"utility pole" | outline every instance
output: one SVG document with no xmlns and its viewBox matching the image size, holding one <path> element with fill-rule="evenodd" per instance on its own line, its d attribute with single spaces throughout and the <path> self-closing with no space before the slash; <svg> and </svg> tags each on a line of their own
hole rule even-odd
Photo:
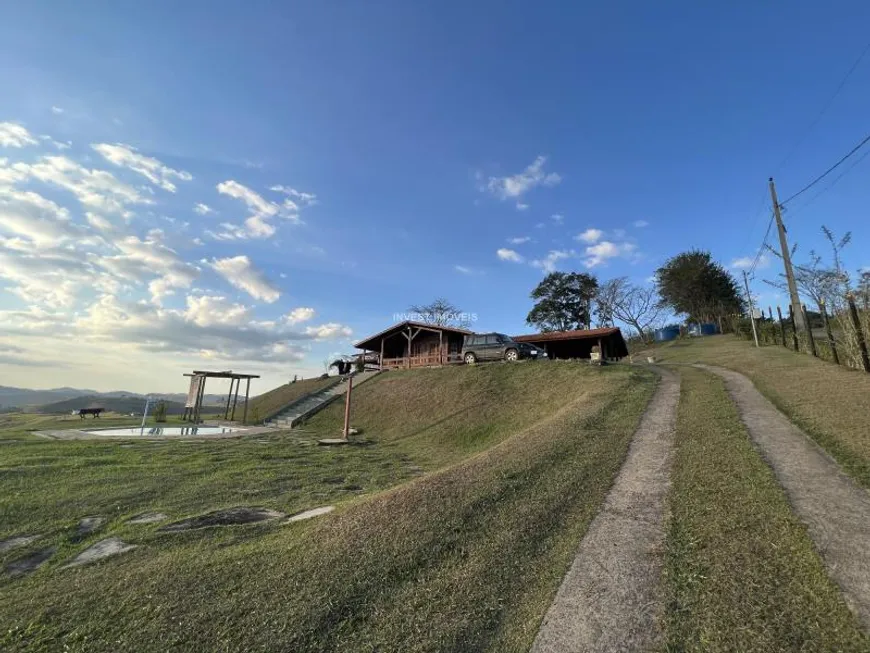
<svg viewBox="0 0 870 653">
<path fill-rule="evenodd" d="M 797 329 L 804 331 L 808 328 L 803 318 L 802 307 L 796 284 L 784 225 L 782 219 L 773 178 L 769 179 L 769 185 L 779 237 L 781 249 L 782 259 L 783 260 L 792 309 L 792 312 L 795 317 Z"/>
<path fill-rule="evenodd" d="M 754 308 L 748 281 L 748 275 L 745 269 L 743 271 L 744 282 L 749 306 L 749 316 L 751 321 L 754 340 L 756 347 L 760 347 L 757 333 L 754 315 Z"/>
</svg>

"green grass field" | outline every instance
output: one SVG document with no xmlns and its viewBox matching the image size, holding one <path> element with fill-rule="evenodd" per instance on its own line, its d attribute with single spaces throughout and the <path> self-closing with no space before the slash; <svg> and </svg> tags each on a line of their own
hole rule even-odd
<svg viewBox="0 0 870 653">
<path fill-rule="evenodd" d="M 0 471 L 0 537 L 41 532 L 44 538 L 25 549 L 0 554 L 0 565 L 48 544 L 59 547 L 54 558 L 27 578 L 0 577 L 0 649 L 12 651 L 320 650 L 362 651 L 527 650 L 577 545 L 610 486 L 654 386 L 652 374 L 624 367 L 597 369 L 573 363 L 523 363 L 387 373 L 357 388 L 353 425 L 363 430 L 359 445 L 336 448 L 319 448 L 311 442 L 322 435 L 334 435 L 342 412 L 337 404 L 318 415 L 300 432 L 226 440 L 102 441 L 50 441 L 23 438 L 33 423 L 6 424 Z M 276 522 L 161 534 L 154 525 L 130 526 L 125 519 L 144 511 L 163 511 L 175 519 L 234 505 L 262 506 L 289 513 L 329 503 L 339 510 L 318 520 L 289 525 Z M 114 559 L 76 569 L 58 568 L 82 548 L 111 534 L 139 547 Z M 70 533 L 78 519 L 90 515 L 107 516 L 106 527 L 76 544 Z"/>
<path fill-rule="evenodd" d="M 805 528 L 794 515 L 774 475 L 756 451 L 720 379 L 697 369 L 681 368 L 681 399 L 678 415 L 676 449 L 670 504 L 672 516 L 668 537 L 665 583 L 668 598 L 665 651 L 707 652 L 870 651 L 870 640 L 863 634 L 832 581 L 828 578 Z"/>
<path fill-rule="evenodd" d="M 655 354 L 661 362 L 691 363 L 703 362 L 735 370 L 749 377 L 764 395 L 834 457 L 844 470 L 866 487 L 870 488 L 870 389 L 870 374 L 842 367 L 774 345 L 756 349 L 752 343 L 729 335 L 725 335 L 671 342 L 655 349 Z"/>
</svg>

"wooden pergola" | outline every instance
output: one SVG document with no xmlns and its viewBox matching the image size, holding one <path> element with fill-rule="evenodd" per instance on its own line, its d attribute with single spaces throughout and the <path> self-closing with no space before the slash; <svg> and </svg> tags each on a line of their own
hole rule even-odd
<svg viewBox="0 0 870 653">
<path fill-rule="evenodd" d="M 235 411 L 239 394 L 241 380 L 246 380 L 245 404 L 242 422 L 246 423 L 250 383 L 251 379 L 260 378 L 259 375 L 240 374 L 229 371 L 213 371 L 195 370 L 191 373 L 185 373 L 184 376 L 191 378 L 189 391 L 182 420 L 188 420 L 196 424 L 201 422 L 201 412 L 206 382 L 207 378 L 227 379 L 231 380 L 224 416 L 224 419 L 234 420 Z M 235 394 L 233 390 L 235 385 Z"/>
</svg>

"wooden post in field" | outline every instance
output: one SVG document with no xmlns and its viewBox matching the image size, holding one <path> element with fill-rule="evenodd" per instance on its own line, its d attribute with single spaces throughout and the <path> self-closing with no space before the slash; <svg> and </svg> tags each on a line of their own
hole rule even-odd
<svg viewBox="0 0 870 653">
<path fill-rule="evenodd" d="M 801 304 L 801 309 L 804 322 L 807 326 L 807 330 L 808 340 L 809 345 L 812 356 L 818 357 L 811 326 L 808 318 L 805 304 Z"/>
<path fill-rule="evenodd" d="M 847 297 L 849 308 L 850 317 L 855 330 L 863 367 L 864 371 L 870 373 L 870 360 L 864 335 L 855 303 L 853 294 L 849 293 Z"/>
<path fill-rule="evenodd" d="M 796 352 L 800 352 L 799 341 L 797 336 L 797 332 L 793 307 L 789 304 L 789 320 L 791 325 L 793 345 Z"/>
<path fill-rule="evenodd" d="M 777 311 L 781 336 L 782 338 L 782 345 L 787 348 L 787 344 L 785 336 L 785 329 L 782 315 L 780 307 L 778 305 Z"/>
<path fill-rule="evenodd" d="M 349 376 L 347 381 L 346 402 L 344 419 L 343 438 L 347 441 L 349 434 L 349 423 L 351 403 L 351 397 L 353 382 L 353 375 Z"/>
<path fill-rule="evenodd" d="M 827 313 L 824 299 L 819 299 L 819 307 L 823 320 L 829 345 L 832 353 L 832 357 L 835 364 L 839 365 L 840 363 L 839 357 L 829 319 Z"/>
</svg>

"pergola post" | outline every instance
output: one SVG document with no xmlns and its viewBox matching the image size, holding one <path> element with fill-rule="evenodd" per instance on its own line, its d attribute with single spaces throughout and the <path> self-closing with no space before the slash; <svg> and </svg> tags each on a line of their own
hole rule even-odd
<svg viewBox="0 0 870 653">
<path fill-rule="evenodd" d="M 198 424 L 200 421 L 202 403 L 204 395 L 204 391 L 206 383 L 206 375 L 200 375 L 201 380 L 199 390 L 195 404 L 194 413 L 195 413 L 194 420 L 194 424 Z"/>
<path fill-rule="evenodd" d="M 236 408 L 240 386 L 241 379 L 237 378 L 235 381 L 235 395 L 233 400 L 231 416 L 230 418 L 233 422 Z"/>
<path fill-rule="evenodd" d="M 246 423 L 248 408 L 249 398 L 250 380 L 250 376 L 247 380 L 246 389 L 245 401 L 245 405 L 243 417 L 243 424 L 247 424 Z"/>
<path fill-rule="evenodd" d="M 234 379 L 231 379 L 229 391 L 227 397 L 227 399 L 224 418 L 225 420 L 229 418 L 229 412 L 230 404 L 233 392 L 233 388 L 235 381 Z"/>
</svg>

